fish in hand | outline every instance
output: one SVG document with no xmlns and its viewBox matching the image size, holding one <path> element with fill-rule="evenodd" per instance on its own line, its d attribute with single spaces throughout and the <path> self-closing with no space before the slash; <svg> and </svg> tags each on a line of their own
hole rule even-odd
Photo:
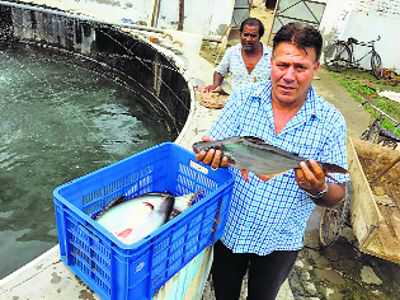
<svg viewBox="0 0 400 300">
<path fill-rule="evenodd" d="M 275 176 L 291 169 L 299 168 L 299 163 L 302 161 L 308 162 L 308 159 L 300 157 L 298 154 L 289 152 L 282 149 L 266 143 L 262 140 L 256 137 L 248 136 L 239 137 L 235 136 L 220 140 L 212 141 L 201 141 L 193 144 L 193 149 L 195 153 L 202 151 L 206 151 L 213 149 L 222 151 L 222 155 L 228 158 L 229 165 L 235 168 L 249 170 L 261 175 Z M 337 165 L 323 162 L 318 162 L 322 167 L 325 173 L 340 173 L 347 174 L 347 170 Z"/>
</svg>

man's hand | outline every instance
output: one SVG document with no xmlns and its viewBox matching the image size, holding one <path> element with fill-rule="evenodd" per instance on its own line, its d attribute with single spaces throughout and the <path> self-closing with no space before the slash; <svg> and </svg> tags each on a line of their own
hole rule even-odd
<svg viewBox="0 0 400 300">
<path fill-rule="evenodd" d="M 299 164 L 300 168 L 295 169 L 296 180 L 300 188 L 312 195 L 316 195 L 328 188 L 327 192 L 321 199 L 312 199 L 317 205 L 327 207 L 332 207 L 344 199 L 345 195 L 345 185 L 341 183 L 340 184 L 326 183 L 325 173 L 319 163 L 313 160 L 307 162 L 302 162 Z"/>
<path fill-rule="evenodd" d="M 219 85 L 217 84 L 210 84 L 212 85 L 205 86 L 202 90 L 205 92 L 212 92 L 218 89 Z"/>
<path fill-rule="evenodd" d="M 245 169 L 241 169 L 241 171 L 240 169 L 241 175 L 244 181 L 247 182 L 249 179 L 249 170 Z M 271 177 L 267 175 L 263 175 L 257 174 L 256 175 L 260 180 L 265 181 L 269 180 Z"/>
<path fill-rule="evenodd" d="M 229 165 L 229 161 L 227 157 L 223 155 L 222 151 L 220 150 L 211 149 L 206 152 L 207 151 L 201 151 L 197 153 L 196 154 L 196 159 L 203 162 L 204 163 L 211 166 L 214 170 L 220 167 L 226 167 Z M 208 142 L 213 140 L 209 137 L 206 136 L 202 138 L 202 141 Z"/>
<path fill-rule="evenodd" d="M 324 190 L 325 186 L 326 188 L 325 174 L 322 168 L 319 163 L 314 160 L 310 160 L 308 163 L 304 162 L 299 163 L 300 168 L 295 169 L 296 181 L 301 189 L 306 191 L 311 194 L 315 195 Z"/>
</svg>

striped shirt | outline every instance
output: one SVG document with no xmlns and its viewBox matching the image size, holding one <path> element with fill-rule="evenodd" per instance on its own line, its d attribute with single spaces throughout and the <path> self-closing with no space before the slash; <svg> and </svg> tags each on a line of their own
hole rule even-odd
<svg viewBox="0 0 400 300">
<path fill-rule="evenodd" d="M 346 145 L 347 132 L 344 118 L 333 106 L 316 95 L 313 88 L 309 89 L 305 103 L 302 107 L 279 134 L 275 133 L 271 100 L 271 81 L 263 84 L 251 85 L 235 91 L 231 96 L 220 116 L 211 129 L 210 136 L 217 140 L 233 136 L 254 136 L 262 139 L 267 143 L 297 154 L 305 158 L 332 163 L 347 168 Z M 251 172 L 248 183 L 244 181 L 240 175 L 239 170 L 232 168 L 235 180 L 230 208 L 222 242 L 235 253 L 254 253 L 260 255 L 266 255 L 274 251 L 297 250 L 302 248 L 305 229 L 308 218 L 315 207 L 314 203 L 304 191 L 299 188 L 295 180 L 294 170 L 290 170 L 265 182 L 261 180 Z M 338 182 L 346 182 L 349 176 L 341 174 L 332 174 Z"/>
<path fill-rule="evenodd" d="M 270 49 L 263 45 L 263 54 L 262 56 L 255 66 L 253 70 L 249 73 L 247 69 L 241 53 L 242 45 L 238 44 L 227 49 L 222 60 L 216 68 L 215 71 L 219 73 L 225 77 L 228 72 L 231 76 L 231 84 L 232 88 L 237 88 L 248 84 L 264 82 L 268 81 L 270 78 L 271 64 L 270 66 L 271 53 Z"/>
</svg>

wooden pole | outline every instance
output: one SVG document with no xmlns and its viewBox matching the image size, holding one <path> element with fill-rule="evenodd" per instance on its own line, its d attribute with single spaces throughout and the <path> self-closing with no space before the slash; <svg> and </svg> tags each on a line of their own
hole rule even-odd
<svg viewBox="0 0 400 300">
<path fill-rule="evenodd" d="M 153 0 L 153 6 L 152 14 L 150 18 L 150 26 L 153 27 L 157 27 L 158 20 L 159 16 L 160 8 L 160 0 Z"/>
<path fill-rule="evenodd" d="M 179 13 L 178 26 L 177 30 L 181 30 L 181 31 L 183 30 L 184 18 L 184 9 L 185 5 L 184 4 L 184 0 L 179 0 Z"/>
<path fill-rule="evenodd" d="M 269 31 L 268 40 L 268 44 L 271 45 L 272 45 L 273 38 L 272 33 L 273 35 L 273 29 L 275 22 L 278 22 L 277 17 L 278 13 L 279 13 L 278 9 L 280 6 L 280 0 L 277 0 L 275 6 L 273 14 L 273 21 L 271 25 L 271 27 Z"/>
</svg>

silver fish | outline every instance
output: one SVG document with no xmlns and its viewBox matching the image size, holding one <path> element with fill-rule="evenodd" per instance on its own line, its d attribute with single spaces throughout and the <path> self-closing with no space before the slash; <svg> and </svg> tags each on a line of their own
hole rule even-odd
<svg viewBox="0 0 400 300">
<path fill-rule="evenodd" d="M 166 193 L 148 193 L 130 200 L 117 199 L 117 204 L 115 204 L 106 211 L 96 217 L 96 221 L 115 236 L 121 241 L 126 244 L 132 244 L 146 237 L 165 223 L 171 218 L 175 216 L 192 205 L 192 202 L 198 193 L 187 194 L 179 197 L 174 197 Z"/>
<path fill-rule="evenodd" d="M 274 176 L 282 173 L 288 170 L 298 168 L 301 161 L 307 161 L 308 159 L 303 158 L 298 155 L 268 144 L 256 137 L 248 136 L 244 136 L 242 137 L 234 137 L 208 142 L 196 142 L 193 146 L 194 152 L 207 151 L 211 149 L 218 149 L 222 151 L 223 155 L 227 157 L 231 166 L 240 169 L 247 169 L 257 174 L 263 175 Z M 347 170 L 334 164 L 319 162 L 325 173 L 348 173 Z"/>
</svg>

